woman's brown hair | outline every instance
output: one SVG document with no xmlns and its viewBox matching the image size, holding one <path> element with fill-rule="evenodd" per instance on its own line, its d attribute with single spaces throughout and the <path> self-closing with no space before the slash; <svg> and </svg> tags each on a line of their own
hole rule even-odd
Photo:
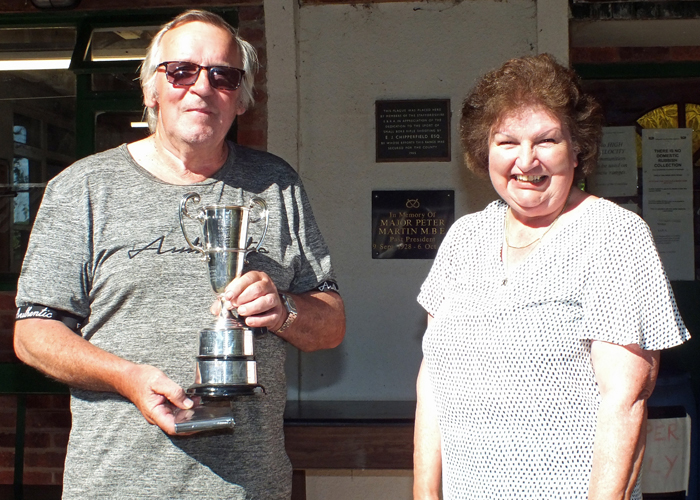
<svg viewBox="0 0 700 500">
<path fill-rule="evenodd" d="M 571 134 L 573 146 L 577 154 L 579 176 L 589 175 L 596 166 L 602 133 L 603 119 L 601 108 L 593 98 L 582 91 L 579 79 L 575 72 L 561 65 L 549 53 L 508 60 L 503 66 L 484 75 L 463 102 L 460 133 L 467 168 L 480 175 L 488 175 L 488 157 L 491 132 L 508 113 L 527 107 L 539 107 L 557 117 Z"/>
</svg>

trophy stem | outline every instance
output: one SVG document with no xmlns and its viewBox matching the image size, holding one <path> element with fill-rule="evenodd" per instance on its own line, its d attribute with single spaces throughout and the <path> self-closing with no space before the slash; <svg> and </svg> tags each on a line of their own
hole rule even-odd
<svg viewBox="0 0 700 500">
<path fill-rule="evenodd" d="M 225 299 L 224 294 L 220 294 L 218 298 L 219 298 L 221 307 L 220 306 L 219 318 L 232 318 L 233 316 L 233 312 L 229 309 L 226 308 L 225 305 L 226 300 Z"/>
<path fill-rule="evenodd" d="M 215 323 L 215 330 L 225 330 L 233 328 L 246 328 L 245 323 L 241 320 L 236 311 L 225 308 L 225 303 L 224 294 L 219 294 L 220 306 L 220 311 Z"/>
</svg>

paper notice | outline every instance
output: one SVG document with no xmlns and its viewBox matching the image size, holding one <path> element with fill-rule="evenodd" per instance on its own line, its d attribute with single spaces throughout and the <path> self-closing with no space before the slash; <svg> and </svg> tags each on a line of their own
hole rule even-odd
<svg viewBox="0 0 700 500">
<path fill-rule="evenodd" d="M 646 449 L 643 462 L 641 484 L 643 493 L 658 493 L 687 491 L 690 472 L 690 443 L 691 421 L 690 416 L 679 418 L 657 419 L 648 419 L 647 424 Z"/>
<path fill-rule="evenodd" d="M 670 280 L 694 280 L 694 252 L 692 172 L 692 129 L 644 129 L 642 137 L 643 191 L 642 215 L 650 227 L 667 274 Z"/>
<path fill-rule="evenodd" d="M 637 196 L 638 192 L 637 179 L 637 156 L 635 127 L 604 127 L 600 155 L 597 167 L 593 174 L 587 178 L 587 190 L 596 196 L 607 197 Z"/>
</svg>

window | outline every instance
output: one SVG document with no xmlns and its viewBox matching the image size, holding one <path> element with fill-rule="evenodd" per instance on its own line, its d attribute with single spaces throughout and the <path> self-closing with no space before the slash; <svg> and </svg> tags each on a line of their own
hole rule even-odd
<svg viewBox="0 0 700 500">
<path fill-rule="evenodd" d="M 0 111 L 11 117 L 11 122 L 3 126 L 4 122 L 0 120 L 0 150 L 11 157 L 11 167 L 0 181 L 4 203 L 0 203 L 0 218 L 7 222 L 0 227 L 0 273 L 19 273 L 33 222 L 39 207 L 46 183 L 75 160 L 74 102 L 73 89 L 64 82 L 75 80 L 68 70 L 50 70 L 45 80 L 18 72 L 1 73 L 0 88 L 4 97 L 0 99 Z M 69 73 L 58 78 L 56 73 Z M 51 80 L 57 83 L 51 85 Z"/>
</svg>

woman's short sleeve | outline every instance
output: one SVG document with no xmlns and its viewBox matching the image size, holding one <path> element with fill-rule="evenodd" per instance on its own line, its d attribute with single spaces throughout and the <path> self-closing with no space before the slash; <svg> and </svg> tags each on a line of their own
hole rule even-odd
<svg viewBox="0 0 700 500">
<path fill-rule="evenodd" d="M 584 334 L 588 339 L 605 341 L 621 345 L 638 344 L 644 349 L 655 350 L 669 348 L 684 342 L 690 337 L 679 313 L 670 284 L 665 273 L 648 226 L 641 218 L 623 208 L 605 212 L 607 220 L 597 220 L 597 226 L 605 229 L 595 232 L 599 250 L 591 259 L 582 294 L 585 327 Z"/>
<path fill-rule="evenodd" d="M 455 224 L 448 232 L 439 248 L 435 260 L 427 277 L 422 286 L 417 299 L 419 304 L 433 317 L 444 301 L 446 292 L 449 288 L 454 275 L 454 267 L 452 261 L 452 242 L 454 238 L 454 233 L 459 230 L 459 224 Z"/>
</svg>

